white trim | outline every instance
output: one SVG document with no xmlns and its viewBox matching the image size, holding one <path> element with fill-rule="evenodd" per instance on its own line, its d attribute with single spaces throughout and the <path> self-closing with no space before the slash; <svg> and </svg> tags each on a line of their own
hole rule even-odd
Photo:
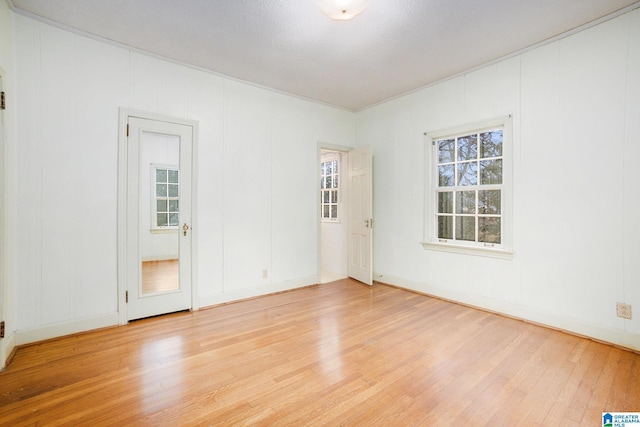
<svg viewBox="0 0 640 427">
<path fill-rule="evenodd" d="M 487 247 L 467 246 L 443 243 L 435 242 L 421 242 L 424 249 L 452 253 L 459 253 L 469 255 L 480 256 L 504 259 L 513 259 L 514 251 L 502 249 L 498 249 Z"/>
<path fill-rule="evenodd" d="M 9 282 L 11 283 L 8 276 L 8 254 L 10 253 L 9 244 L 6 234 L 8 213 L 6 200 L 7 194 L 6 189 L 7 181 L 6 177 L 7 173 L 6 146 L 8 138 L 7 114 L 0 110 L 0 212 L 0 321 L 5 321 L 5 337 L 0 339 L 0 371 L 4 368 L 7 360 L 15 346 L 15 339 L 13 319 L 8 317 L 10 312 L 7 299 Z M 0 91 L 6 91 L 5 85 L 6 74 L 4 69 L 0 66 Z M 8 94 L 6 100 L 7 108 L 11 108 L 14 104 L 10 104 L 9 99 L 12 94 Z"/>
<path fill-rule="evenodd" d="M 337 151 L 341 153 L 341 158 L 345 161 L 341 162 L 348 165 L 348 160 L 342 155 L 355 148 L 350 146 L 339 145 L 318 141 L 317 144 L 316 171 L 316 194 L 319 194 L 320 188 L 320 178 L 321 180 L 320 166 L 323 150 L 330 151 Z M 321 228 L 323 223 L 325 224 L 328 222 L 323 222 L 320 214 L 321 204 L 319 199 L 316 195 L 316 223 L 317 263 L 317 278 L 319 284 L 322 268 L 322 243 L 321 238 L 322 232 Z M 348 208 L 344 208 L 340 215 L 348 219 Z M 349 200 L 342 200 L 343 204 L 346 206 Z M 335 224 L 340 224 L 340 222 L 332 222 Z M 347 198 L 351 196 L 348 194 Z"/>
<path fill-rule="evenodd" d="M 513 147 L 514 143 L 513 124 L 513 114 L 506 115 L 433 131 L 424 132 L 424 155 L 425 175 L 423 225 L 423 247 L 428 250 L 432 249 L 441 251 L 471 255 L 481 255 L 493 257 L 510 259 L 514 252 L 513 225 Z M 437 173 L 434 167 L 434 141 L 463 133 L 476 133 L 487 129 L 501 127 L 503 131 L 503 142 L 502 165 L 503 172 L 502 195 L 502 211 L 501 215 L 502 227 L 502 243 L 493 247 L 483 246 L 479 243 L 467 244 L 457 241 L 446 243 L 439 241 L 436 235 L 434 196 L 437 189 Z"/>
<path fill-rule="evenodd" d="M 640 352 L 640 335 L 600 326 L 576 319 L 558 315 L 534 308 L 511 302 L 502 301 L 486 297 L 438 287 L 422 282 L 377 272 L 374 276 L 375 281 L 405 289 L 460 303 L 481 309 L 487 310 L 515 318 L 521 319 L 552 328 L 594 339 Z"/>
<path fill-rule="evenodd" d="M 320 283 L 320 275 L 315 275 L 302 278 L 256 286 L 233 291 L 210 295 L 205 295 L 200 297 L 201 308 L 208 307 L 220 304 L 239 301 L 243 299 L 264 296 L 278 292 L 287 291 L 308 286 L 315 285 Z"/>
<path fill-rule="evenodd" d="M 119 316 L 117 312 L 81 319 L 76 319 L 71 321 L 54 324 L 32 329 L 20 330 L 16 332 L 16 345 L 22 345 L 49 339 L 102 328 L 117 326 L 119 322 Z"/>
<path fill-rule="evenodd" d="M 118 205 L 117 260 L 118 324 L 123 325 L 128 323 L 126 304 L 126 292 L 127 252 L 126 248 L 127 192 L 127 124 L 130 117 L 145 119 L 189 126 L 193 128 L 192 137 L 192 197 L 191 230 L 197 229 L 197 172 L 196 168 L 197 150 L 199 138 L 199 121 L 178 118 L 161 114 L 121 107 L 119 111 L 118 172 Z M 198 278 L 196 274 L 198 261 L 197 250 L 197 234 L 193 234 L 191 249 L 191 270 L 192 274 L 191 281 L 192 286 L 191 293 L 191 304 L 192 310 L 198 310 L 200 306 L 198 291 Z"/>
<path fill-rule="evenodd" d="M 328 191 L 330 196 L 332 191 L 337 191 L 337 201 L 334 203 L 330 201 L 328 205 L 331 206 L 332 204 L 336 206 L 336 218 L 325 218 L 322 213 L 323 208 L 325 204 L 322 200 L 320 203 L 321 212 L 320 216 L 323 223 L 340 223 L 342 219 L 343 208 L 342 197 L 343 171 L 343 167 L 342 163 L 343 153 L 339 151 L 331 151 L 321 150 L 320 165 L 321 172 L 320 177 L 322 181 L 322 164 L 335 161 L 338 169 L 338 173 L 332 173 L 331 176 L 335 175 L 338 179 L 338 186 L 329 188 L 330 189 L 320 187 L 320 195 L 322 195 Z M 333 178 L 332 180 L 332 186 L 333 184 Z"/>
</svg>

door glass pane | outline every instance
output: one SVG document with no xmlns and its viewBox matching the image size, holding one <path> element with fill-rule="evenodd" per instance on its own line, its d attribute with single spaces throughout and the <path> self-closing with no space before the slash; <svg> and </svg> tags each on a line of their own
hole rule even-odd
<svg viewBox="0 0 640 427">
<path fill-rule="evenodd" d="M 168 225 L 168 217 L 166 213 L 158 213 L 157 216 L 157 222 L 158 226 L 162 227 Z"/>
<path fill-rule="evenodd" d="M 164 183 L 167 182 L 167 170 L 165 169 L 156 169 L 156 182 Z"/>
<path fill-rule="evenodd" d="M 179 224 L 179 214 L 177 213 L 170 213 L 169 216 L 169 226 L 178 226 Z"/>
<path fill-rule="evenodd" d="M 167 195 L 167 185 L 165 184 L 156 184 L 156 196 L 159 197 L 166 197 Z"/>
<path fill-rule="evenodd" d="M 139 188 L 139 245 L 141 269 L 140 296 L 151 295 L 180 289 L 179 274 L 179 239 L 182 233 L 178 228 L 179 224 L 179 158 L 180 140 L 178 136 L 164 135 L 144 132 L 140 137 L 139 174 L 141 184 Z M 152 218 L 155 218 L 156 224 L 152 224 Z M 154 207 L 157 213 L 150 212 Z"/>
</svg>

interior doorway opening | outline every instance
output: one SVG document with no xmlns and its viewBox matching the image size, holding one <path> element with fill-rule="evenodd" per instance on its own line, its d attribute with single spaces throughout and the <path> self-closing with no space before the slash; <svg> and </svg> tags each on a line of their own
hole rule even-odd
<svg viewBox="0 0 640 427">
<path fill-rule="evenodd" d="M 327 283 L 348 277 L 348 196 L 348 156 L 346 151 L 321 148 L 319 165 L 320 171 L 319 198 L 320 216 L 320 263 L 320 283 Z"/>
</svg>

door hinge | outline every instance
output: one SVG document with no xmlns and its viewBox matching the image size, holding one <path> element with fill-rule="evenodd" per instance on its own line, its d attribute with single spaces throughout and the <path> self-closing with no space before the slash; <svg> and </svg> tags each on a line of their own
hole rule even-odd
<svg viewBox="0 0 640 427">
<path fill-rule="evenodd" d="M 126 135 L 128 138 L 129 134 L 129 124 L 127 124 L 126 127 Z"/>
<path fill-rule="evenodd" d="M 125 294 L 125 303 L 128 303 L 128 291 L 126 291 Z"/>
<path fill-rule="evenodd" d="M 1 321 L 0 324 L 0 338 L 4 338 L 5 336 L 5 321 Z"/>
<path fill-rule="evenodd" d="M 0 93 L 0 110 L 5 110 L 6 108 L 5 96 L 5 92 L 3 91 L 1 92 Z"/>
</svg>

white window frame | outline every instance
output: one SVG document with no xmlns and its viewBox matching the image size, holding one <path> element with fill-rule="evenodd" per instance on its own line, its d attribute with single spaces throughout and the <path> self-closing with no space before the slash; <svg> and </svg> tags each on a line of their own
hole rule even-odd
<svg viewBox="0 0 640 427">
<path fill-rule="evenodd" d="M 180 188 L 180 183 L 179 168 L 177 165 L 155 164 L 151 164 L 150 170 L 151 178 L 150 180 L 151 184 L 150 201 L 151 199 L 151 233 L 175 233 L 179 228 L 179 223 L 174 226 L 158 226 L 157 221 L 157 203 L 158 197 L 156 194 L 156 172 L 158 169 L 163 170 L 170 170 L 178 172 L 178 192 Z M 161 198 L 168 200 L 172 199 L 179 200 L 179 194 L 178 197 L 173 198 L 168 196 Z"/>
<path fill-rule="evenodd" d="M 341 188 L 343 177 L 342 171 L 341 156 L 340 152 L 329 152 L 321 154 L 320 168 L 324 163 L 336 161 L 336 163 L 338 172 L 332 174 L 333 179 L 332 182 L 335 182 L 335 177 L 338 177 L 338 182 L 337 187 L 332 187 L 330 190 L 324 189 L 321 183 L 320 188 L 320 217 L 322 222 L 340 223 L 342 214 L 341 209 Z M 331 211 L 331 206 L 336 206 L 336 217 L 330 217 L 328 218 L 324 217 L 323 212 L 325 206 L 329 206 L 329 210 Z M 325 203 L 323 197 L 325 192 L 329 192 L 329 203 Z M 331 198 L 331 192 L 336 191 L 336 199 L 334 202 Z M 321 180 L 324 178 L 321 168 L 320 176 Z"/>
<path fill-rule="evenodd" d="M 425 181 L 424 226 L 423 247 L 428 250 L 435 250 L 447 252 L 510 259 L 513 254 L 513 197 L 512 193 L 513 177 L 513 153 L 512 148 L 513 144 L 512 117 L 509 115 L 441 130 L 424 133 L 425 139 Z M 492 187 L 501 189 L 501 224 L 502 228 L 500 244 L 491 244 L 451 239 L 439 239 L 437 233 L 437 225 L 438 162 L 436 141 L 495 129 L 502 128 L 503 132 L 502 173 L 502 185 Z"/>
</svg>

